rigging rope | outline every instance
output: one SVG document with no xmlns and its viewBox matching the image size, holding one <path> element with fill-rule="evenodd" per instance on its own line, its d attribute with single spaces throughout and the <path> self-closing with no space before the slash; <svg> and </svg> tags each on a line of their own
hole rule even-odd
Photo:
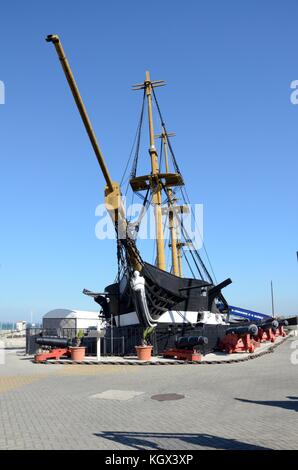
<svg viewBox="0 0 298 470">
<path fill-rule="evenodd" d="M 172 156 L 173 164 L 175 169 L 177 173 L 181 174 L 170 140 L 167 132 L 164 120 L 162 116 L 158 101 L 153 87 L 152 90 L 154 99 L 158 112 L 160 118 L 161 124 L 167 137 L 167 141 L 171 156 Z M 200 233 L 199 228 L 197 224 L 195 219 L 195 223 L 199 232 L 201 239 L 203 248 L 211 270 L 213 275 L 216 282 L 217 283 L 216 277 L 207 251 L 206 246 Z M 191 205 L 189 197 L 185 187 L 180 189 L 184 199 L 184 202 L 188 204 L 190 206 L 193 218 L 194 218 L 194 214 L 193 209 Z M 204 270 L 206 270 L 208 274 L 208 278 L 210 278 L 212 283 L 213 282 L 211 277 L 205 266 L 204 265 Z M 184 189 L 185 194 L 185 198 L 184 196 L 183 191 Z"/>
<path fill-rule="evenodd" d="M 152 87 L 152 91 L 154 99 L 158 113 L 160 118 L 161 124 L 163 128 L 167 138 L 167 143 L 169 148 L 173 163 L 176 173 L 181 174 L 179 167 L 170 142 L 169 136 L 167 132 L 165 123 L 162 116 L 158 101 L 155 94 L 154 87 Z"/>
<path fill-rule="evenodd" d="M 146 94 L 144 89 L 142 105 L 140 118 L 138 128 L 137 141 L 135 154 L 131 173 L 131 178 L 134 178 L 136 175 L 138 161 L 139 155 L 140 144 L 141 138 L 141 134 L 143 122 L 144 113 L 145 101 Z"/>
<path fill-rule="evenodd" d="M 185 203 L 190 207 L 191 211 L 191 213 L 195 222 L 196 227 L 199 233 L 204 251 L 216 283 L 217 283 L 217 281 L 216 276 L 211 263 L 204 241 L 201 234 L 197 223 L 195 217 L 192 205 L 191 205 L 189 196 L 185 187 L 184 187 L 180 189 Z M 208 273 L 208 277 L 212 280 L 210 281 L 213 282 L 209 272 L 208 272 L 206 266 L 205 268 Z M 197 250 L 195 249 L 196 253 L 198 254 Z"/>
<path fill-rule="evenodd" d="M 203 269 L 208 279 L 212 284 L 213 282 L 212 278 L 210 275 L 202 259 L 194 245 L 185 228 L 183 224 L 181 224 L 181 228 L 186 241 L 191 244 L 192 250 L 189 250 L 191 254 L 192 258 L 193 257 L 193 253 L 195 254 Z M 199 269 L 200 274 L 202 279 L 204 279 L 200 271 Z M 197 267 L 197 264 L 194 259 L 194 261 Z"/>
<path fill-rule="evenodd" d="M 144 216 L 146 211 L 151 203 L 151 200 L 148 201 L 149 191 L 150 193 L 150 188 L 149 188 L 146 193 L 146 195 L 143 202 L 142 209 L 141 208 L 140 214 L 136 222 L 131 223 L 130 221 L 129 223 L 129 227 L 135 229 L 135 232 L 138 232 L 142 220 Z M 152 200 L 152 197 L 151 198 Z"/>
<path fill-rule="evenodd" d="M 194 279 L 195 277 L 195 275 L 189 262 L 183 249 L 182 252 L 182 253 L 184 257 L 191 272 L 193 276 Z"/>
<path fill-rule="evenodd" d="M 134 178 L 136 176 L 140 150 L 141 137 L 144 117 L 144 113 L 146 97 L 145 88 L 144 90 L 141 111 L 136 133 L 131 151 L 121 182 L 122 185 L 126 173 L 133 154 L 133 150 L 135 150 L 130 178 Z M 213 283 L 212 278 L 196 248 L 188 235 L 186 230 L 181 220 L 181 226 L 184 238 L 190 243 L 193 249 L 190 252 L 192 259 L 202 280 L 204 278 L 197 262 L 198 261 L 209 281 Z M 173 165 L 176 173 L 181 174 L 169 137 L 167 132 L 166 127 L 161 111 L 155 92 L 154 87 L 152 87 L 152 94 L 158 113 L 163 131 L 167 138 L 167 143 L 170 153 Z M 148 203 L 148 190 L 145 197 L 139 193 L 135 193 L 144 200 L 143 204 L 143 208 L 140 214 L 138 221 L 131 225 L 135 226 L 137 231 L 140 223 L 143 217 L 144 209 L 149 207 L 152 202 L 152 198 L 154 191 L 151 192 L 151 198 Z M 180 187 L 181 193 L 184 203 L 190 206 L 192 216 L 194 219 L 194 213 L 186 188 Z M 216 278 L 207 250 L 199 229 L 199 228 L 195 219 L 195 223 L 202 241 L 202 245 L 216 283 Z M 159 169 L 161 169 L 162 161 L 163 143 L 161 138 L 160 156 L 159 161 Z M 184 250 L 182 250 L 183 255 L 193 276 L 195 276 Z M 165 200 L 169 201 L 167 190 L 162 183 L 167 199 Z M 129 177 L 128 182 L 125 195 L 127 194 L 129 183 Z"/>
<path fill-rule="evenodd" d="M 145 97 L 145 92 L 144 90 L 142 105 L 141 112 L 137 128 L 130 153 L 120 182 L 120 186 L 122 186 L 128 167 L 132 157 L 134 148 L 135 148 L 136 142 L 138 142 L 136 149 L 136 151 L 134 157 L 133 168 L 135 164 L 136 155 L 139 151 L 140 143 L 140 137 L 143 120 L 144 111 Z"/>
<path fill-rule="evenodd" d="M 190 250 L 191 253 L 190 253 L 197 270 L 202 280 L 204 279 L 204 278 L 200 269 L 196 261 L 192 252 L 194 250 L 201 265 L 206 275 L 211 282 L 213 282 L 209 273 L 200 256 L 197 252 L 192 241 L 187 233 L 186 229 L 184 228 L 183 219 L 181 218 L 180 220 L 181 232 L 184 237 L 185 241 L 191 244 L 193 250 Z M 163 189 L 167 195 L 168 196 L 167 188 L 162 184 Z M 171 207 L 172 203 L 168 197 L 168 202 Z M 191 272 L 193 273 L 192 269 Z M 176 218 L 176 213 L 175 216 Z"/>
<path fill-rule="evenodd" d="M 183 235 L 186 242 L 191 244 L 192 248 L 193 246 L 192 241 L 188 235 L 183 223 L 183 219 L 181 219 L 181 229 L 182 235 Z M 200 269 L 196 261 L 192 252 L 192 250 L 189 250 L 194 263 L 197 269 L 202 280 L 204 279 L 204 278 Z M 201 262 L 201 264 L 207 276 L 209 276 L 209 274 L 204 265 L 201 259 L 199 257 L 199 262 Z M 185 235 L 186 232 L 186 237 Z M 183 251 L 184 253 L 184 250 Z"/>
</svg>

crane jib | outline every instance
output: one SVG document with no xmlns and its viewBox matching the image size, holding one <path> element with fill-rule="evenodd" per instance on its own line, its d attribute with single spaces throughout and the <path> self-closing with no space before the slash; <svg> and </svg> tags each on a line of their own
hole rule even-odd
<svg viewBox="0 0 298 470">
<path fill-rule="evenodd" d="M 59 37 L 58 35 L 48 35 L 46 39 L 47 42 L 52 42 L 54 45 L 70 88 L 84 124 L 86 130 L 100 166 L 107 185 L 109 190 L 113 192 L 113 182 L 111 178 L 103 156 L 98 144 L 97 140 L 80 93 L 67 59 Z"/>
</svg>

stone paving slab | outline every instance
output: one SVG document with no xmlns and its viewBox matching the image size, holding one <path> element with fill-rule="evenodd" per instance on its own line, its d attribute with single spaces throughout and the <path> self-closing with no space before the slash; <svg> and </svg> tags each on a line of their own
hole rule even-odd
<svg viewBox="0 0 298 470">
<path fill-rule="evenodd" d="M 106 390 L 106 391 L 93 395 L 89 398 L 108 400 L 111 400 L 126 401 L 136 397 L 145 393 L 140 391 L 126 390 Z"/>
<path fill-rule="evenodd" d="M 104 449 L 108 450 L 125 449 L 177 450 L 200 449 L 246 449 L 251 450 L 274 449 L 298 449 L 298 422 L 297 418 L 298 404 L 298 366 L 292 353 L 298 348 L 297 339 L 291 338 L 274 350 L 274 354 L 265 354 L 256 360 L 249 360 L 225 367 L 215 362 L 212 367 L 187 364 L 183 367 L 164 366 L 160 367 L 134 367 L 123 365 L 119 366 L 111 364 L 101 367 L 95 365 L 52 365 L 48 367 L 39 367 L 13 353 L 7 355 L 6 364 L 0 367 L 0 377 L 6 382 L 18 376 L 34 376 L 39 380 L 29 381 L 16 387 L 0 391 L 0 449 Z M 111 391 L 120 391 L 124 393 L 138 392 L 139 394 L 124 401 L 113 399 L 93 399 L 94 395 L 111 393 Z M 151 398 L 163 394 L 173 394 L 184 395 L 183 399 L 172 401 L 158 401 Z"/>
</svg>

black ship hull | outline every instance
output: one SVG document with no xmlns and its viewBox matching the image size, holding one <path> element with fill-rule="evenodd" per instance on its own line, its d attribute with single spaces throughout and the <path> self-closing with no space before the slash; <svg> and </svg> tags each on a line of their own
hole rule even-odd
<svg viewBox="0 0 298 470">
<path fill-rule="evenodd" d="M 160 355 L 166 350 L 175 346 L 175 342 L 182 336 L 203 336 L 208 338 L 208 343 L 200 347 L 200 349 L 203 355 L 207 354 L 216 350 L 220 339 L 224 336 L 229 325 L 210 325 L 192 326 L 188 324 L 181 325 L 165 324 L 159 323 L 150 337 L 150 341 L 153 346 L 153 355 Z M 138 325 L 130 326 L 107 328 L 105 335 L 107 348 L 106 353 L 108 354 L 128 356 L 136 356 L 136 351 L 135 346 L 141 344 L 143 328 Z M 110 349 L 113 341 L 113 351 Z M 110 341 L 111 336 L 114 339 Z"/>
<path fill-rule="evenodd" d="M 221 292 L 222 288 L 231 283 L 229 279 L 218 285 L 202 280 L 190 278 L 181 278 L 162 270 L 148 263 L 144 263 L 141 272 L 136 271 L 129 276 L 123 276 L 120 282 L 112 284 L 106 287 L 104 295 L 84 290 L 85 294 L 92 296 L 97 303 L 101 305 L 103 313 L 105 319 L 113 322 L 115 326 L 122 327 L 140 326 L 142 327 L 162 325 L 166 327 L 176 325 L 193 327 L 208 323 L 215 325 L 226 323 L 228 312 L 228 305 Z"/>
</svg>

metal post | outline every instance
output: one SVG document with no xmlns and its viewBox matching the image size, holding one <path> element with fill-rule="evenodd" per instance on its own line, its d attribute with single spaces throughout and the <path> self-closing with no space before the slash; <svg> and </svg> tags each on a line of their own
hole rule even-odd
<svg viewBox="0 0 298 470">
<path fill-rule="evenodd" d="M 273 283 L 271 279 L 271 295 L 272 311 L 272 315 L 273 319 L 275 317 L 274 302 L 273 287 Z"/>
<path fill-rule="evenodd" d="M 101 343 L 100 328 L 101 330 L 99 323 L 97 323 L 97 352 L 96 350 L 97 354 L 97 360 L 100 361 L 101 357 Z"/>
<path fill-rule="evenodd" d="M 113 355 L 113 314 L 111 314 L 111 336 L 110 334 L 111 342 L 111 355 Z"/>
</svg>

